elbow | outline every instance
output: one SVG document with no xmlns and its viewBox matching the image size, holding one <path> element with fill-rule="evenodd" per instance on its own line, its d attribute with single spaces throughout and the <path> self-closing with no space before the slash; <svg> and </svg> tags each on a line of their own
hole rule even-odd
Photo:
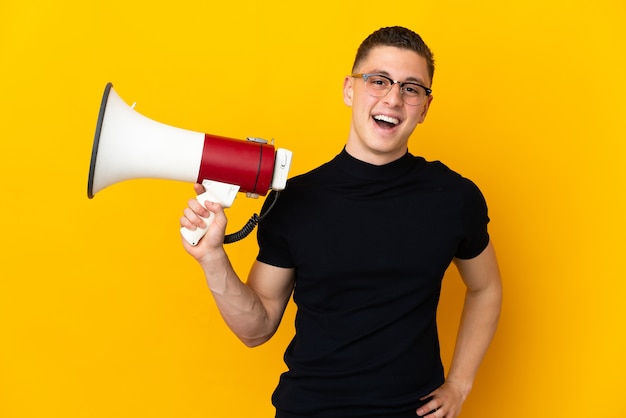
<svg viewBox="0 0 626 418">
<path fill-rule="evenodd" d="M 239 340 L 247 347 L 250 348 L 254 348 L 264 344 L 265 343 L 270 340 L 274 333 L 270 333 L 272 334 L 261 336 L 251 337 L 240 335 L 238 335 Z"/>
<path fill-rule="evenodd" d="M 252 339 L 239 337 L 240 341 L 248 348 L 254 348 L 259 346 L 265 343 L 268 339 L 258 339 L 260 338 Z"/>
</svg>

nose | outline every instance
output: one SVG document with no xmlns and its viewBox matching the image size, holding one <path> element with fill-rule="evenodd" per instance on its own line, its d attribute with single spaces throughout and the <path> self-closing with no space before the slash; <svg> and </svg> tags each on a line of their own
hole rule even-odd
<svg viewBox="0 0 626 418">
<path fill-rule="evenodd" d="M 385 95 L 383 99 L 385 103 L 387 103 L 391 105 L 398 105 L 403 103 L 402 93 L 400 85 L 400 83 L 396 82 L 391 87 L 387 94 Z M 396 85 L 399 88 L 395 89 Z"/>
</svg>

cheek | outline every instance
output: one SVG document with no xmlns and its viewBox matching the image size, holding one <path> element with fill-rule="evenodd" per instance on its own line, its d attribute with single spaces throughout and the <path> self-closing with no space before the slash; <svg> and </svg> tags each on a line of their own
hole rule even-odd
<svg viewBox="0 0 626 418">
<path fill-rule="evenodd" d="M 352 103 L 352 111 L 354 118 L 358 120 L 362 123 L 369 121 L 371 118 L 371 114 L 373 105 L 366 100 L 362 100 L 357 98 L 355 98 Z"/>
<path fill-rule="evenodd" d="M 425 105 L 421 105 L 417 110 L 416 108 L 415 116 L 416 124 L 418 124 L 422 123 L 425 119 L 428 109 L 429 108 Z"/>
<path fill-rule="evenodd" d="M 360 90 L 354 90 L 351 103 L 352 103 L 353 108 L 357 109 L 361 112 L 365 112 L 369 114 L 377 105 L 380 99 L 366 94 L 366 93 Z"/>
</svg>

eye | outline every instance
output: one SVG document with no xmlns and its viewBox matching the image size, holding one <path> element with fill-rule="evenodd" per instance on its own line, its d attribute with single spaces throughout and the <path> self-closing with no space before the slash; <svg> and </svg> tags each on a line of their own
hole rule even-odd
<svg viewBox="0 0 626 418">
<path fill-rule="evenodd" d="M 389 86 L 390 84 L 389 80 L 385 79 L 384 77 L 376 76 L 371 76 L 367 79 L 371 84 L 377 87 L 384 87 L 382 88 Z"/>
<path fill-rule="evenodd" d="M 416 95 L 422 95 L 423 91 L 420 86 L 413 84 L 404 84 L 403 86 L 403 90 L 406 94 L 418 96 Z"/>
</svg>

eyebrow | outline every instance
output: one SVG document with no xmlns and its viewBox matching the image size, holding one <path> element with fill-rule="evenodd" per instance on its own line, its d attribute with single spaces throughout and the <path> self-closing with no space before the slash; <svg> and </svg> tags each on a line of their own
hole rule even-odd
<svg viewBox="0 0 626 418">
<path fill-rule="evenodd" d="M 422 80 L 418 78 L 414 77 L 409 77 L 409 78 L 405 80 L 399 82 L 406 83 L 415 83 L 426 87 L 426 83 Z M 386 71 L 382 70 L 372 70 L 374 71 L 368 73 L 372 74 L 371 73 L 384 75 L 392 79 L 393 81 L 393 77 Z"/>
</svg>

